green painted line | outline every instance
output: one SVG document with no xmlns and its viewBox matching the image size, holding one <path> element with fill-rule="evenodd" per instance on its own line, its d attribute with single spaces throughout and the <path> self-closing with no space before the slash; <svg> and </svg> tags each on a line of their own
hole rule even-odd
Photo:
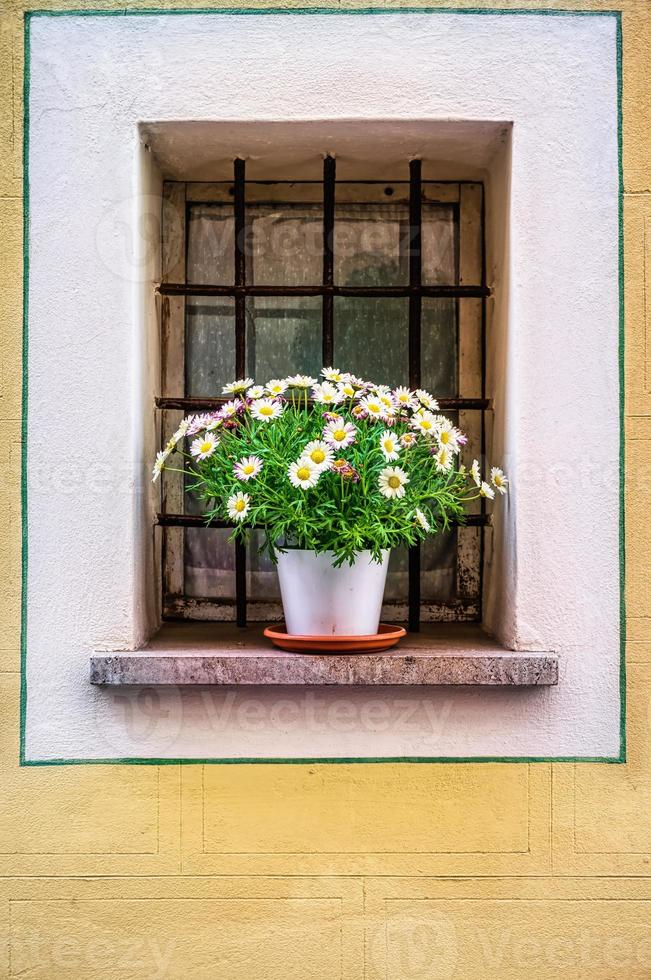
<svg viewBox="0 0 651 980">
<path fill-rule="evenodd" d="M 375 7 L 348 9 L 328 7 L 298 8 L 249 7 L 245 8 L 156 8 L 104 10 L 93 9 L 41 10 L 26 11 L 24 17 L 23 140 L 23 284 L 21 506 L 22 519 L 21 604 L 20 766 L 111 765 L 119 764 L 138 765 L 275 764 L 292 765 L 405 763 L 410 764 L 531 763 L 596 763 L 617 764 L 626 763 L 626 699 L 625 498 L 625 374 L 623 167 L 623 75 L 621 10 L 585 10 L 513 8 Z M 617 123 L 618 153 L 618 249 L 619 339 L 618 363 L 620 418 L 619 545 L 620 624 L 620 658 L 619 681 L 620 705 L 620 750 L 618 756 L 608 757 L 555 756 L 551 757 L 524 756 L 410 757 L 244 758 L 151 758 L 127 757 L 108 759 L 27 759 L 25 753 L 27 697 L 27 579 L 28 575 L 27 466 L 28 403 L 29 195 L 30 22 L 33 17 L 81 17 L 211 15 L 241 16 L 264 15 L 329 15 L 440 14 L 498 16 L 521 15 L 571 17 L 614 17 L 616 21 Z"/>
<path fill-rule="evenodd" d="M 22 380 L 21 403 L 21 540 L 22 544 L 21 561 L 21 649 L 20 658 L 21 670 L 20 693 L 20 764 L 25 762 L 26 711 L 27 699 L 27 590 L 28 568 L 28 531 L 27 450 L 28 428 L 28 359 L 29 337 L 28 321 L 29 309 L 29 231 L 30 211 L 29 188 L 29 120 L 30 84 L 30 18 L 26 16 L 24 27 L 23 108 L 23 307 L 22 334 Z"/>
<path fill-rule="evenodd" d="M 410 14 L 431 14 L 435 13 L 494 16 L 517 15 L 584 17 L 620 16 L 621 10 L 574 10 L 554 8 L 535 9 L 531 8 L 466 8 L 419 6 L 369 7 L 361 8 L 305 7 L 262 7 L 155 8 L 81 9 L 50 10 L 46 9 L 27 11 L 25 17 L 37 17 L 94 16 L 98 17 L 151 16 L 219 15 L 223 16 L 286 15 L 356 16 Z"/>
<path fill-rule="evenodd" d="M 620 409 L 619 502 L 620 506 L 619 523 L 620 649 L 620 759 L 626 762 L 626 630 L 626 585 L 625 578 L 626 556 L 625 499 L 625 291 L 624 268 L 624 216 L 623 212 L 624 192 L 623 153 L 623 56 L 621 16 L 618 16 L 616 37 L 618 168 L 619 183 L 618 194 L 618 224 L 619 240 L 618 244 L 619 326 L 619 381 Z"/>
<path fill-rule="evenodd" d="M 503 757 L 481 756 L 455 757 L 390 757 L 328 757 L 300 758 L 232 758 L 159 758 L 129 757 L 102 759 L 67 759 L 61 758 L 38 760 L 26 760 L 21 764 L 25 767 L 61 766 L 72 765 L 112 765 L 117 764 L 140 765 L 205 765 L 216 764 L 239 765 L 287 765 L 352 764 L 467 764 L 484 763 L 507 764 L 568 763 L 599 763 L 618 764 L 624 761 L 619 757 L 586 757 L 562 756 L 549 758 L 539 757 Z"/>
</svg>

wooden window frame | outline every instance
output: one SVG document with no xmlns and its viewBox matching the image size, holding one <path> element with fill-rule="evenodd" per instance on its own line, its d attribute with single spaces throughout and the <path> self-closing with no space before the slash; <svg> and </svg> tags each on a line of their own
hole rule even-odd
<svg viewBox="0 0 651 980">
<path fill-rule="evenodd" d="M 245 304 L 247 295 L 322 295 L 323 299 L 323 363 L 330 364 L 333 358 L 333 296 L 340 292 L 334 283 L 332 242 L 335 217 L 335 160 L 325 157 L 323 181 L 246 181 L 244 160 L 234 161 L 234 181 L 206 182 L 165 181 L 163 188 L 161 281 L 159 285 L 161 325 L 161 395 L 156 399 L 163 440 L 169 437 L 187 410 L 207 410 L 224 400 L 217 397 L 185 398 L 185 336 L 186 296 L 228 295 L 235 298 L 236 359 L 234 375 L 245 375 Z M 409 381 L 412 388 L 420 385 L 420 325 L 422 296 L 449 296 L 457 299 L 458 355 L 458 398 L 440 399 L 441 408 L 459 412 L 459 425 L 470 437 L 462 458 L 468 466 L 473 455 L 485 456 L 487 400 L 486 395 L 486 286 L 484 185 L 476 181 L 422 181 L 420 161 L 412 160 L 409 181 L 336 181 L 337 203 L 395 203 L 409 205 L 409 285 L 397 287 L 345 290 L 345 294 L 408 296 L 409 304 Z M 323 280 L 318 292 L 309 292 L 310 288 L 247 286 L 243 243 L 246 225 L 246 205 L 263 202 L 323 204 Z M 235 599 L 189 597 L 184 588 L 184 528 L 206 526 L 200 517 L 184 514 L 183 477 L 169 472 L 161 482 L 161 509 L 155 520 L 162 528 L 163 618 L 247 623 L 282 619 L 281 603 L 246 599 L 246 546 L 235 544 Z M 393 621 L 408 622 L 410 631 L 418 631 L 421 622 L 476 622 L 482 619 L 485 508 L 483 501 L 457 533 L 457 596 L 452 601 L 420 602 L 420 547 L 409 549 L 409 602 L 391 604 L 388 614 Z M 235 218 L 235 273 L 233 286 L 187 284 L 186 267 L 188 215 L 190 207 L 199 203 L 232 204 Z M 458 211 L 458 283 L 448 286 L 422 286 L 420 229 L 422 202 L 453 205 Z M 211 526 L 229 527 L 225 521 Z"/>
</svg>

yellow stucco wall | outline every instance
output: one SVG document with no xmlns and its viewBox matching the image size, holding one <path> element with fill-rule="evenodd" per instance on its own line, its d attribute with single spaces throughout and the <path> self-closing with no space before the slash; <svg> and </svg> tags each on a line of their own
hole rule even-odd
<svg viewBox="0 0 651 980">
<path fill-rule="evenodd" d="M 22 258 L 22 2 L 5 0 L 0 21 L 0 333 L 0 436 L 3 465 L 0 480 L 0 568 L 3 579 L 0 642 L 0 933 L 0 973 L 7 976 L 108 978 L 207 977 L 234 980 L 362 978 L 579 978 L 651 978 L 651 520 L 651 357 L 646 341 L 651 285 L 651 4 L 646 0 L 623 1 L 627 419 L 627 466 L 632 492 L 628 501 L 628 761 L 626 765 L 553 764 L 272 766 L 88 766 L 20 769 L 18 763 L 20 580 L 20 425 Z M 474 0 L 474 5 L 541 9 L 541 3 Z M 610 9 L 616 4 L 586 0 L 567 9 Z M 77 2 L 68 6 L 117 8 L 120 4 Z M 66 7 L 58 0 L 40 6 Z"/>
</svg>

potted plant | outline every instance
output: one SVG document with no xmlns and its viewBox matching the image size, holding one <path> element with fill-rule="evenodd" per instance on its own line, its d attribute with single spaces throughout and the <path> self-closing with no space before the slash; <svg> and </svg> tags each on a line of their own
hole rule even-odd
<svg viewBox="0 0 651 980">
<path fill-rule="evenodd" d="M 393 389 L 326 367 L 321 380 L 299 374 L 258 385 L 248 378 L 225 386 L 223 393 L 230 398 L 218 411 L 185 418 L 155 461 L 153 479 L 170 467 L 170 456 L 180 454 L 186 461 L 183 471 L 195 478 L 187 489 L 207 502 L 205 520 L 228 519 L 234 523 L 233 539 L 243 542 L 254 525 L 264 531 L 264 547 L 277 565 L 287 633 L 314 636 L 365 635 L 377 633 L 390 551 L 400 545 L 411 545 L 448 527 L 451 519 L 462 521 L 469 501 L 506 492 L 508 481 L 500 468 L 491 469 L 490 482 L 483 480 L 476 459 L 468 470 L 458 462 L 466 438 L 438 409 L 437 401 L 425 390 Z"/>
</svg>

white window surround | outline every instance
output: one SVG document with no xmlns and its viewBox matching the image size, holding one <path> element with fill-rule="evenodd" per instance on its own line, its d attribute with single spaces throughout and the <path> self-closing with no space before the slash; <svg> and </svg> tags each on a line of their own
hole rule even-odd
<svg viewBox="0 0 651 980">
<path fill-rule="evenodd" d="M 25 760 L 156 758 L 618 757 L 620 730 L 617 68 L 615 18 L 412 13 L 397 15 L 163 15 L 135 17 L 37 17 L 31 23 L 29 292 L 28 539 Z M 268 149 L 271 129 L 274 150 L 286 148 L 288 170 L 302 147 L 309 161 L 326 131 L 346 168 L 346 147 L 376 132 L 390 178 L 410 155 L 422 155 L 428 179 L 484 179 L 487 189 L 490 314 L 489 390 L 496 402 L 492 457 L 504 462 L 513 479 L 513 496 L 496 520 L 486 621 L 508 647 L 559 651 L 563 665 L 559 687 L 534 691 L 424 689 L 335 692 L 160 692 L 153 722 L 149 705 L 138 720 L 137 694 L 125 702 L 87 683 L 91 651 L 139 646 L 158 621 L 152 515 L 157 503 L 148 477 L 156 439 L 152 402 L 158 379 L 158 334 L 151 284 L 158 276 L 155 216 L 160 208 L 161 174 L 194 159 L 197 179 L 215 179 L 214 167 L 231 161 L 235 142 L 260 140 Z M 253 695 L 263 710 L 257 724 L 246 714 Z M 347 703 L 345 723 L 332 709 Z M 382 700 L 382 718 L 368 710 Z M 255 166 L 256 146 L 245 148 Z"/>
</svg>

